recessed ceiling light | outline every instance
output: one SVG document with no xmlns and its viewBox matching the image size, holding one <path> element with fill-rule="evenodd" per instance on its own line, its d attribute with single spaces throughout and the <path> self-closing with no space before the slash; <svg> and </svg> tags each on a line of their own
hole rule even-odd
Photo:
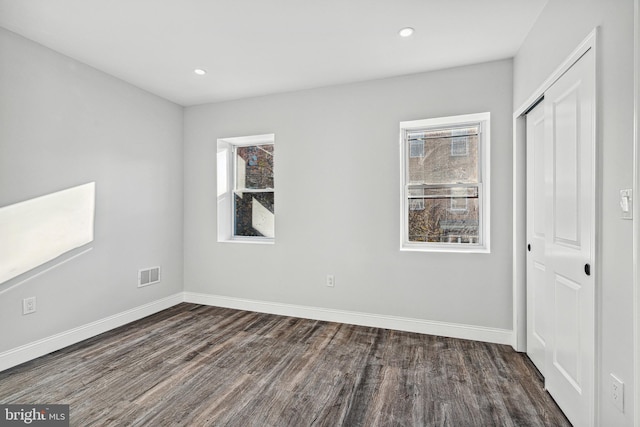
<svg viewBox="0 0 640 427">
<path fill-rule="evenodd" d="M 198 69 L 194 69 L 194 73 L 198 75 L 204 75 L 208 72 L 207 71 L 203 69 L 197 68 Z"/>
<path fill-rule="evenodd" d="M 411 36 L 414 32 L 414 29 L 410 27 L 405 27 L 400 30 L 398 34 L 402 37 L 407 37 Z"/>
</svg>

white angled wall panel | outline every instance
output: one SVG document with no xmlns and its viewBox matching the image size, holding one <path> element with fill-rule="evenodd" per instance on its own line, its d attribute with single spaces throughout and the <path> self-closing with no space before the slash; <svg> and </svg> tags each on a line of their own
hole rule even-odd
<svg viewBox="0 0 640 427">
<path fill-rule="evenodd" d="M 0 208 L 0 284 L 47 262 L 71 250 L 93 241 L 95 198 L 95 182 L 82 185 Z"/>
</svg>

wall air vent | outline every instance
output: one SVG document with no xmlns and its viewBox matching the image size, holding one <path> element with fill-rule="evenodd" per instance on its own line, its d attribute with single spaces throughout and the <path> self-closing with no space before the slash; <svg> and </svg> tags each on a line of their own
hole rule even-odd
<svg viewBox="0 0 640 427">
<path fill-rule="evenodd" d="M 139 270 L 138 275 L 138 287 L 142 287 L 146 286 L 160 282 L 160 266 L 157 267 L 153 267 Z"/>
</svg>

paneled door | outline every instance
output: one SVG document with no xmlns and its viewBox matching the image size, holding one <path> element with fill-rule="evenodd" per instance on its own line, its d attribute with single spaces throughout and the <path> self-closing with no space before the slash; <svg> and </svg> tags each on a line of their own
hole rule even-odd
<svg viewBox="0 0 640 427">
<path fill-rule="evenodd" d="M 545 110 L 543 100 L 526 115 L 527 187 L 527 290 L 526 294 L 527 304 L 527 354 L 541 373 L 545 374 L 546 329 L 547 315 L 547 301 L 545 255 L 546 235 L 545 230 L 546 226 L 545 201 L 544 137 L 545 132 L 544 119 Z"/>
<path fill-rule="evenodd" d="M 544 269 L 546 280 L 547 313 L 544 333 L 546 346 L 544 371 L 546 388 L 575 426 L 589 426 L 593 424 L 594 405 L 595 351 L 595 270 L 598 266 L 594 265 L 595 225 L 595 52 L 590 49 L 544 93 L 545 241 Z"/>
</svg>

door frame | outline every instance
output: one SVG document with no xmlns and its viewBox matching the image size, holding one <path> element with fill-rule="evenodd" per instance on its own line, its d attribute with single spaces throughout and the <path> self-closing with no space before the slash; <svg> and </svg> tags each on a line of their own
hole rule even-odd
<svg viewBox="0 0 640 427">
<path fill-rule="evenodd" d="M 640 203 L 636 200 L 633 204 L 633 255 L 632 259 L 633 267 L 633 302 L 634 356 L 635 363 L 634 370 L 634 393 L 635 397 L 634 408 L 634 426 L 640 427 L 640 267 L 638 259 L 640 255 Z M 632 197 L 637 199 L 640 189 L 640 0 L 634 0 L 634 102 L 633 147 L 634 151 L 633 160 L 633 192 Z"/>
<path fill-rule="evenodd" d="M 600 180 L 601 174 L 599 122 L 599 91 L 598 52 L 597 48 L 599 28 L 597 26 L 543 83 L 530 96 L 513 114 L 513 246 L 512 250 L 513 314 L 513 328 L 512 347 L 518 352 L 526 352 L 526 213 L 526 115 L 544 95 L 547 90 L 574 64 L 591 48 L 595 55 L 596 77 L 594 134 L 595 138 L 594 151 L 593 178 L 595 191 L 593 205 L 595 223 L 593 232 L 593 259 L 596 267 L 594 272 L 595 300 L 595 345 L 593 381 L 594 387 L 594 395 L 593 410 L 590 415 L 592 426 L 597 418 L 600 384 L 598 372 L 600 372 L 601 314 L 601 273 L 599 268 L 602 264 L 599 234 L 601 227 L 601 208 L 602 192 Z M 635 0 L 636 4 L 640 5 L 640 0 Z"/>
</svg>

